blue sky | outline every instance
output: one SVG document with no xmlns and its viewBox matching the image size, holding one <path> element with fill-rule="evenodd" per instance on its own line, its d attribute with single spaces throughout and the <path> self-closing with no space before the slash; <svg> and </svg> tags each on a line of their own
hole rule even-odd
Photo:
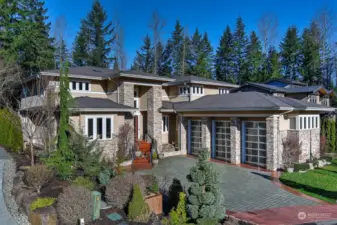
<svg viewBox="0 0 337 225">
<path fill-rule="evenodd" d="M 287 28 L 292 25 L 295 25 L 301 29 L 309 25 L 311 20 L 319 9 L 324 7 L 328 7 L 337 12 L 337 5 L 334 0 L 230 0 L 210 0 L 204 1 L 188 0 L 100 0 L 108 14 L 110 19 L 118 18 L 125 32 L 125 44 L 128 60 L 128 65 L 131 65 L 137 49 L 142 45 L 143 39 L 146 34 L 151 32 L 148 26 L 153 11 L 157 10 L 166 23 L 162 37 L 165 42 L 173 30 L 176 20 L 179 19 L 182 25 L 186 27 L 191 35 L 197 27 L 202 32 L 207 31 L 209 38 L 214 49 L 218 46 L 219 40 L 226 26 L 230 25 L 233 30 L 235 27 L 235 21 L 238 16 L 242 17 L 246 26 L 246 32 L 257 30 L 257 24 L 260 17 L 266 13 L 274 13 L 278 18 L 279 24 L 276 44 L 282 39 Z M 56 19 L 61 16 L 65 17 L 67 25 L 65 38 L 70 49 L 79 28 L 80 20 L 85 17 L 91 8 L 93 0 L 46 0 L 45 8 L 48 8 L 48 15 L 53 26 Z"/>
</svg>

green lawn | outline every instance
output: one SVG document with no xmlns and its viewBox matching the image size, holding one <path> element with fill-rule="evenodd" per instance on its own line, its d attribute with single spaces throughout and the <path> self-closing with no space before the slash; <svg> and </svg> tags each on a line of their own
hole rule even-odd
<svg viewBox="0 0 337 225">
<path fill-rule="evenodd" d="M 316 198 L 332 203 L 336 203 L 337 195 L 337 160 L 334 160 L 332 164 L 327 166 L 309 171 L 305 173 L 300 173 L 296 172 L 292 173 L 283 173 L 280 178 L 281 182 L 303 193 Z"/>
</svg>

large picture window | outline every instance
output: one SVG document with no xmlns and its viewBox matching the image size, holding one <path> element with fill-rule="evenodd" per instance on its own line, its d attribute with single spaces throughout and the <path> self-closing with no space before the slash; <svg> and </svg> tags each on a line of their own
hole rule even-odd
<svg viewBox="0 0 337 225">
<path fill-rule="evenodd" d="M 102 140 L 106 139 L 110 139 L 112 138 L 113 126 L 113 118 L 110 116 L 86 116 L 85 129 L 85 133 L 91 140 L 96 139 Z"/>
</svg>

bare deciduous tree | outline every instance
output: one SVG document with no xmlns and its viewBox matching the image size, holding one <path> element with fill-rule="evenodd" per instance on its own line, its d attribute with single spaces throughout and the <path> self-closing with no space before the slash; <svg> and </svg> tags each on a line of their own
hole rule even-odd
<svg viewBox="0 0 337 225">
<path fill-rule="evenodd" d="M 260 17 L 258 24 L 258 29 L 261 40 L 262 40 L 264 52 L 267 52 L 270 45 L 274 45 L 273 44 L 277 35 L 278 21 L 278 19 L 275 14 L 267 13 Z"/>
<path fill-rule="evenodd" d="M 127 62 L 127 54 L 125 49 L 124 40 L 124 31 L 123 27 L 122 27 L 119 19 L 117 17 L 115 20 L 115 41 L 113 47 L 112 46 L 113 55 L 115 61 L 114 65 L 114 69 L 117 73 L 120 70 L 126 70 Z"/>
<path fill-rule="evenodd" d="M 159 11 L 154 11 L 151 18 L 151 22 L 150 22 L 149 26 L 152 30 L 153 36 L 154 56 L 154 62 L 153 69 L 153 73 L 156 74 L 158 73 L 158 60 L 159 56 L 157 48 L 158 44 L 161 40 L 161 37 L 162 31 L 165 25 L 165 21 L 161 18 L 158 12 Z"/>
</svg>

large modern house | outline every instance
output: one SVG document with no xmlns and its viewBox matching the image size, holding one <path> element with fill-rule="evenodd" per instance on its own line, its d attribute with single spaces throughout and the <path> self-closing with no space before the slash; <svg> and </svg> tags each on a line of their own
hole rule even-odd
<svg viewBox="0 0 337 225">
<path fill-rule="evenodd" d="M 144 140 L 147 135 L 156 140 L 158 153 L 173 149 L 175 154 L 185 155 L 187 154 L 196 155 L 201 148 L 207 148 L 212 152 L 210 157 L 236 164 L 245 163 L 273 170 L 283 167 L 282 150 L 283 152 L 282 140 L 289 134 L 297 135 L 302 143 L 302 154 L 299 160 L 303 161 L 312 156 L 319 156 L 320 150 L 320 115 L 335 111 L 330 105 L 329 101 L 336 94 L 320 86 L 311 87 L 299 82 L 291 82 L 283 79 L 269 81 L 265 84 L 250 83 L 240 86 L 232 84 L 194 76 L 183 76 L 175 78 L 164 77 L 146 73 L 133 71 L 122 71 L 117 73 L 109 69 L 90 67 L 78 67 L 69 69 L 70 90 L 74 100 L 71 118 L 72 125 L 91 139 L 97 139 L 108 157 L 114 158 L 116 147 L 115 136 L 121 125 L 128 122 L 133 126 L 135 139 Z M 59 70 L 51 70 L 44 72 L 28 81 L 28 85 L 34 86 L 41 78 L 48 77 L 50 81 L 37 90 L 58 90 Z M 39 98 L 43 98 L 45 91 L 28 92 L 24 91 L 25 95 L 22 99 L 21 108 L 39 107 Z"/>
</svg>

